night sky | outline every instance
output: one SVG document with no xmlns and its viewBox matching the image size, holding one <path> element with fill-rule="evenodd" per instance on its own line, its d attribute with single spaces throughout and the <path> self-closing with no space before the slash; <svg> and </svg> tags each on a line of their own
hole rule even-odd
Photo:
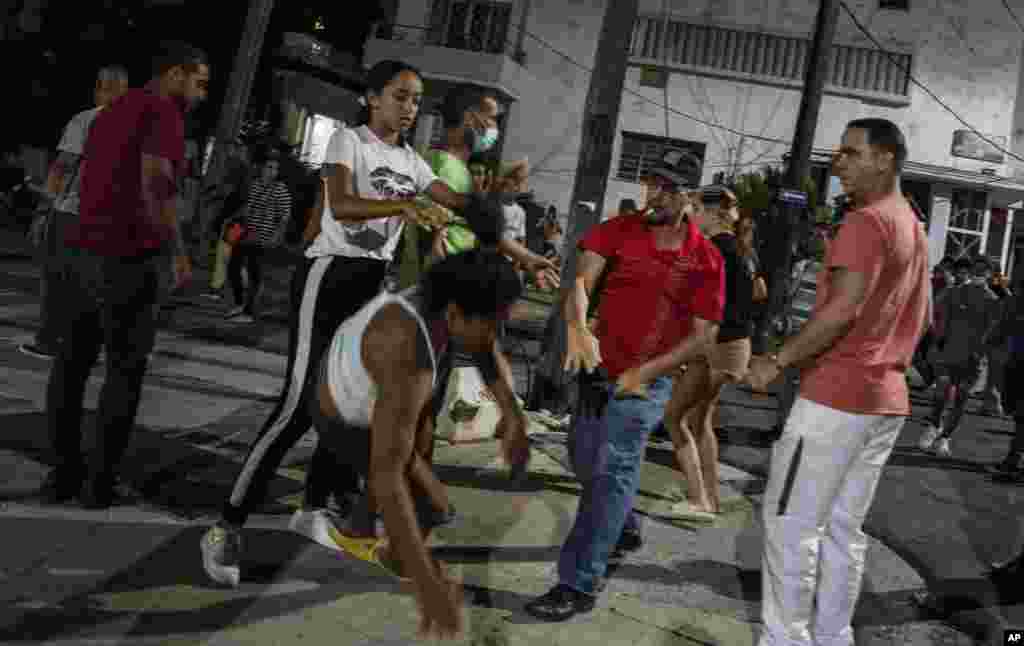
<svg viewBox="0 0 1024 646">
<path fill-rule="evenodd" d="M 95 70 L 103 64 L 119 63 L 129 68 L 133 85 L 145 83 L 149 76 L 149 58 L 153 43 L 165 38 L 186 40 L 206 50 L 211 60 L 213 74 L 210 101 L 193 116 L 202 131 L 214 125 L 248 10 L 249 0 L 190 0 L 147 7 L 143 0 L 54 0 L 44 19 L 43 31 L 17 43 L 2 43 L 6 60 L 22 62 L 13 81 L 18 90 L 14 94 L 22 99 L 15 106 L 19 121 L 28 127 L 15 129 L 21 143 L 54 147 L 64 124 L 76 112 L 90 107 Z M 372 21 L 384 15 L 374 0 L 354 2 L 330 0 L 277 1 L 266 38 L 260 75 L 254 88 L 254 100 L 266 100 L 269 90 L 268 57 L 280 44 L 284 31 L 304 31 L 360 58 Z M 318 18 L 325 29 L 313 33 L 312 29 Z"/>
</svg>

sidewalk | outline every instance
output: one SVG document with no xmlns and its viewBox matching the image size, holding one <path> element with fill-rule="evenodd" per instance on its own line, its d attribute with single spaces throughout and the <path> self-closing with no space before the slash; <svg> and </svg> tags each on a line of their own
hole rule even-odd
<svg viewBox="0 0 1024 646">
<path fill-rule="evenodd" d="M 11 609 L 0 627 L 0 640 L 44 642 L 48 644 L 272 644 L 391 645 L 412 643 L 416 628 L 415 604 L 406 589 L 364 564 L 339 557 L 285 530 L 287 515 L 257 517 L 247 534 L 243 586 L 233 591 L 212 588 L 200 570 L 197 542 L 210 517 L 188 519 L 162 511 L 160 505 L 90 514 L 70 507 L 60 511 L 12 501 L 0 513 L 0 529 L 9 539 L 0 561 L 0 605 Z M 664 465 L 657 449 L 645 468 L 638 507 L 646 516 L 646 546 L 615 570 L 596 611 L 563 624 L 541 624 L 522 613 L 523 603 L 552 585 L 553 563 L 574 515 L 578 486 L 564 467 L 563 435 L 535 430 L 531 477 L 525 485 L 515 485 L 495 467 L 496 443 L 439 447 L 438 474 L 448 484 L 461 520 L 435 534 L 434 551 L 465 584 L 468 617 L 465 644 L 576 644 L 595 643 L 679 646 L 701 644 L 740 646 L 756 643 L 759 617 L 761 531 L 757 509 L 763 481 L 723 464 L 723 498 L 727 512 L 711 527 L 653 520 L 683 494 L 677 471 Z M 913 571 L 881 543 L 872 540 L 865 589 L 858 615 L 858 645 L 970 644 L 966 638 L 937 623 L 916 623 L 909 597 L 923 584 Z M 188 479 L 203 485 L 205 501 L 224 493 L 223 464 L 213 462 L 188 474 Z M 284 470 L 294 489 L 278 502 L 297 503 L 301 463 Z M 163 499 L 197 496 L 178 482 L 165 482 Z"/>
<path fill-rule="evenodd" d="M 3 305 L 0 352 L 0 474 L 0 526 L 6 548 L 0 558 L 0 642 L 62 644 L 315 644 L 381 646 L 411 643 L 416 627 L 414 602 L 405 589 L 366 565 L 341 558 L 287 531 L 287 508 L 298 504 L 312 443 L 306 442 L 290 455 L 270 488 L 273 501 L 248 530 L 243 585 L 235 592 L 209 587 L 199 565 L 198 539 L 227 493 L 239 462 L 272 405 L 262 400 L 281 376 L 280 342 L 266 343 L 272 324 L 260 333 L 260 346 L 235 347 L 191 330 L 203 315 L 184 304 L 175 331 L 161 333 L 137 431 L 125 462 L 125 477 L 145 495 L 142 505 L 93 513 L 73 507 L 43 507 L 24 496 L 44 478 L 50 460 L 39 391 L 47 366 L 18 355 L 15 344 L 32 330 L 31 280 L 21 268 Z M 725 512 L 713 526 L 658 520 L 686 491 L 668 446 L 651 445 L 636 506 L 645 517 L 646 546 L 615 569 L 596 611 L 557 625 L 536 623 L 521 610 L 524 602 L 552 586 L 554 561 L 575 513 L 578 486 L 566 467 L 565 435 L 536 425 L 531 429 L 534 454 L 529 481 L 517 486 L 497 469 L 498 446 L 495 442 L 437 448 L 438 473 L 450 487 L 461 520 L 435 535 L 435 551 L 465 583 L 468 619 L 465 645 L 576 644 L 601 641 L 635 645 L 754 644 L 759 631 L 761 530 L 759 510 L 768 452 L 764 431 L 774 423 L 774 398 L 755 397 L 738 390 L 728 392 L 723 413 L 721 486 Z M 976 474 L 952 494 L 970 494 L 970 507 L 928 502 L 951 471 L 965 465 L 904 456 L 903 448 L 885 474 L 869 523 L 871 539 L 864 590 L 855 620 L 859 645 L 970 644 L 971 640 L 936 619 L 922 618 L 912 596 L 928 588 L 916 568 L 930 581 L 954 586 L 947 568 L 973 552 L 977 531 L 987 526 L 993 551 L 1008 534 L 1007 512 L 1021 507 L 1010 489 L 995 487 Z M 973 431 L 974 416 L 962 436 L 988 438 L 985 452 L 1005 451 L 1006 438 Z M 956 530 L 969 514 L 971 524 L 962 538 Z M 912 428 L 900 442 L 909 446 L 918 437 Z M 956 573 L 978 586 L 978 574 Z"/>
</svg>

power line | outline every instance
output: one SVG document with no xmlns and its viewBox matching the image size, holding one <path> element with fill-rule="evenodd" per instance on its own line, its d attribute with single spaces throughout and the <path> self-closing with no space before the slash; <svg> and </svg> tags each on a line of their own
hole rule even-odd
<svg viewBox="0 0 1024 646">
<path fill-rule="evenodd" d="M 749 138 L 788 146 L 791 142 L 776 138 L 766 137 L 743 132 L 723 125 L 717 124 L 683 112 L 649 98 L 636 91 L 626 87 L 623 91 L 659 108 L 665 109 L 674 114 L 704 125 L 710 128 L 721 130 L 740 136 L 744 136 Z M 526 30 L 525 35 L 570 63 L 589 73 L 593 73 L 592 69 L 559 50 L 531 32 Z M 519 29 L 516 25 L 512 28 Z"/>
<path fill-rule="evenodd" d="M 1014 22 L 1021 31 L 1024 32 L 1024 27 L 1016 14 L 1010 6 L 1007 0 L 1002 0 L 1002 4 L 1010 15 Z"/>
<path fill-rule="evenodd" d="M 877 39 L 860 21 L 844 0 L 840 0 L 840 4 L 859 30 L 872 41 L 878 50 L 885 54 L 892 64 L 905 71 L 909 80 L 916 86 L 926 93 L 944 109 L 952 115 L 970 131 L 997 150 L 1014 159 L 1024 162 L 1024 157 L 1019 156 L 1007 150 L 979 131 L 964 119 L 933 92 L 911 74 L 910 69 L 894 58 L 882 45 Z M 990 183 L 1009 180 L 1011 178 L 998 178 Z"/>
</svg>

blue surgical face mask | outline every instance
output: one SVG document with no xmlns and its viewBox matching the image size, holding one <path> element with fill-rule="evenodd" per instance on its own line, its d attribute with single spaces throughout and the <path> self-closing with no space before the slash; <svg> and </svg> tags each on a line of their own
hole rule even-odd
<svg viewBox="0 0 1024 646">
<path fill-rule="evenodd" d="M 483 134 L 478 133 L 474 140 L 473 153 L 483 153 L 492 149 L 497 143 L 499 136 L 499 130 L 495 127 L 489 127 Z"/>
</svg>

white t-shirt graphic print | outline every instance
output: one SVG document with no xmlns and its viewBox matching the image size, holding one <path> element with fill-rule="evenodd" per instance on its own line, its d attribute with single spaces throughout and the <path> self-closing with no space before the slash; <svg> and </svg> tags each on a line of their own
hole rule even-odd
<svg viewBox="0 0 1024 646">
<path fill-rule="evenodd" d="M 382 142 L 366 125 L 355 128 L 344 127 L 335 132 L 328 145 L 324 165 L 342 164 L 352 171 L 353 185 L 356 195 L 364 199 L 385 200 L 411 199 L 425 190 L 437 179 L 428 164 L 409 146 L 395 146 Z M 321 232 L 306 252 L 306 257 L 339 256 L 374 259 L 388 261 L 392 260 L 405 222 L 399 217 L 395 217 L 357 222 L 341 222 L 335 219 L 327 198 L 321 218 Z"/>
</svg>

